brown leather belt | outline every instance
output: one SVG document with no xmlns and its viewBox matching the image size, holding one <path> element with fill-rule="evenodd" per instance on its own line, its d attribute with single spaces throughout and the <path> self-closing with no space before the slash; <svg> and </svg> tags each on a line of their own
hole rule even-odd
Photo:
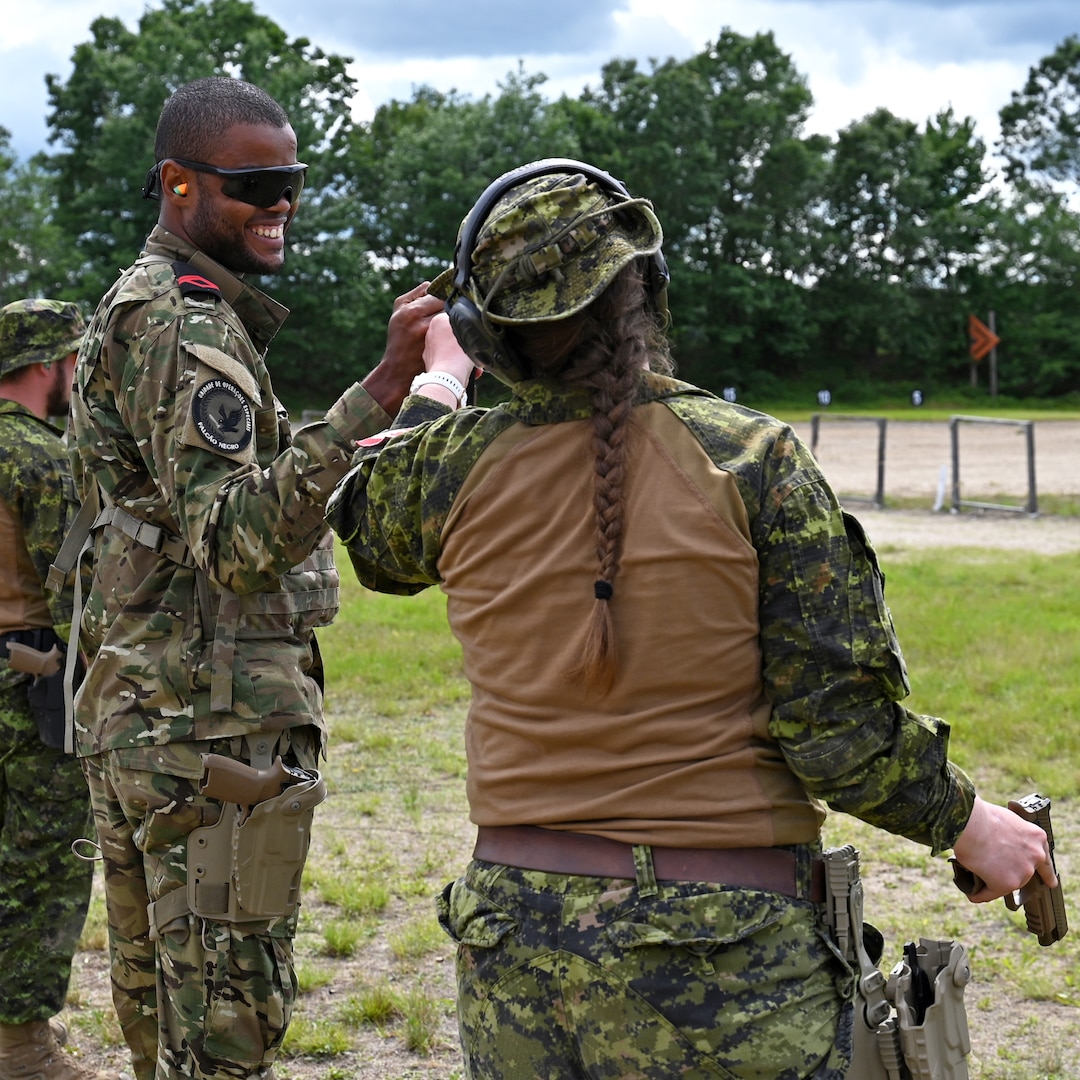
<svg viewBox="0 0 1080 1080">
<path fill-rule="evenodd" d="M 599 836 L 527 826 L 480 827 L 472 857 L 480 860 L 526 869 L 585 876 L 636 879 L 632 845 Z M 799 897 L 795 853 L 773 848 L 694 849 L 651 846 L 655 878 L 659 881 L 705 882 L 780 893 L 792 897 Z M 801 897 L 819 903 L 825 901 L 824 864 L 819 858 L 812 861 L 809 894 Z"/>
</svg>

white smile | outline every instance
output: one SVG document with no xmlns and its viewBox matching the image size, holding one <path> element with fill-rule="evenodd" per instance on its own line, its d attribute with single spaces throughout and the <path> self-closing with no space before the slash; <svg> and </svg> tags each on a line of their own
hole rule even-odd
<svg viewBox="0 0 1080 1080">
<path fill-rule="evenodd" d="M 275 225 L 257 226 L 251 226 L 252 231 L 258 236 L 267 239 L 275 240 L 282 239 L 284 234 L 284 226 L 280 224 Z"/>
</svg>

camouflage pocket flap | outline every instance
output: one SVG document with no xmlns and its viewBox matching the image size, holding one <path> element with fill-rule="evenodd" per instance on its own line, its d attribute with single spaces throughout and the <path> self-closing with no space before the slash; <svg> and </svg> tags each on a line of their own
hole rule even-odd
<svg viewBox="0 0 1080 1080">
<path fill-rule="evenodd" d="M 744 940 L 766 928 L 782 922 L 785 917 L 783 903 L 769 894 L 751 890 L 725 891 L 659 896 L 641 902 L 607 925 L 606 931 L 610 939 L 621 948 L 648 946 L 682 947 L 694 952 L 707 953 L 716 948 Z"/>
<path fill-rule="evenodd" d="M 853 556 L 848 588 L 852 657 L 855 663 L 872 671 L 887 684 L 896 701 L 911 692 L 905 663 L 884 594 L 885 580 L 876 557 L 860 522 L 845 512 L 843 516 Z"/>
<path fill-rule="evenodd" d="M 238 609 L 242 615 L 277 615 L 337 608 L 339 601 L 339 588 L 328 588 L 320 590 L 310 589 L 304 592 L 294 591 L 271 591 L 243 594 L 239 596 Z"/>
<path fill-rule="evenodd" d="M 183 349 L 196 357 L 199 361 L 236 384 L 246 397 L 252 399 L 257 406 L 261 406 L 262 402 L 260 387 L 255 377 L 244 364 L 213 346 L 183 340 L 182 345 Z"/>
<path fill-rule="evenodd" d="M 472 889 L 464 878 L 446 885 L 436 902 L 438 918 L 443 930 L 458 944 L 484 948 L 491 948 L 497 945 L 505 935 L 517 928 L 516 919 L 496 905 L 485 895 Z"/>
</svg>

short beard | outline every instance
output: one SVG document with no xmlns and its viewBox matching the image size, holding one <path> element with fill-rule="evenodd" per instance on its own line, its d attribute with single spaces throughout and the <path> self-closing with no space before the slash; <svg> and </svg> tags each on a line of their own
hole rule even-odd
<svg viewBox="0 0 1080 1080">
<path fill-rule="evenodd" d="M 200 204 L 196 210 L 189 233 L 190 238 L 202 252 L 233 273 L 273 276 L 280 272 L 284 265 L 268 265 L 248 250 L 245 245 L 242 233 L 239 238 L 225 236 L 218 227 L 220 219 L 212 216 L 206 204 Z"/>
</svg>

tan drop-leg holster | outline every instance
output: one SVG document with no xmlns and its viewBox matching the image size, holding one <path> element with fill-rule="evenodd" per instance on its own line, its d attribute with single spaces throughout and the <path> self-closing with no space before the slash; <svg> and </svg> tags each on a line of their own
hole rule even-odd
<svg viewBox="0 0 1080 1080">
<path fill-rule="evenodd" d="M 847 1073 L 848 1080 L 968 1080 L 967 1057 L 971 1049 L 963 993 L 971 974 L 965 947 L 954 941 L 925 939 L 905 945 L 905 956 L 885 979 L 867 943 L 875 938 L 880 945 L 881 935 L 863 921 L 863 892 L 856 849 L 850 845 L 825 851 L 828 919 L 838 949 L 856 971 L 853 1059 Z"/>
<path fill-rule="evenodd" d="M 282 794 L 248 808 L 227 802 L 218 823 L 193 830 L 188 841 L 187 901 L 191 911 L 198 916 L 225 922 L 255 921 L 292 914 L 299 902 L 300 882 L 308 849 L 314 808 L 327 797 L 326 783 L 317 771 L 313 779 L 289 786 Z"/>
</svg>

